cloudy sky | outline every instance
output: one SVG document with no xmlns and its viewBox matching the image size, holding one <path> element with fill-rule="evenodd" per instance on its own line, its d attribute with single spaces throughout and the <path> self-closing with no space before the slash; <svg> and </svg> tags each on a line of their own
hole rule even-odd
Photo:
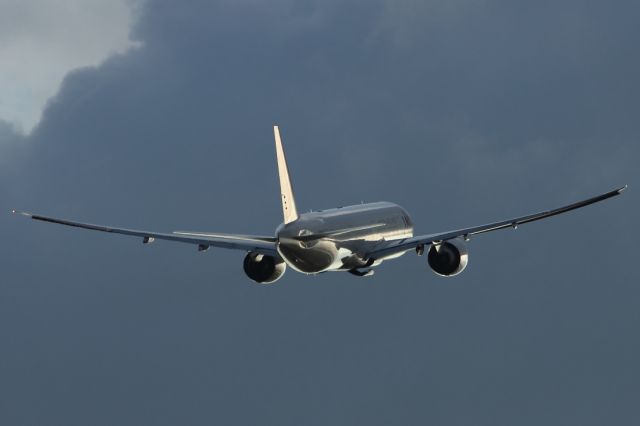
<svg viewBox="0 0 640 426">
<path fill-rule="evenodd" d="M 639 273 L 636 263 L 640 144 L 640 32 L 637 2 L 540 1 L 523 4 L 498 0 L 252 1 L 26 1 L 0 0 L 0 211 L 0 359 L 0 425 L 275 424 L 599 425 L 640 423 Z M 12 208 L 100 223 L 169 231 L 176 229 L 265 234 L 272 232 L 281 220 L 271 125 L 280 124 L 300 210 L 382 200 L 395 201 L 410 211 L 419 233 L 441 231 L 553 207 L 628 183 L 631 188 L 621 197 L 537 224 L 476 237 L 470 244 L 470 265 L 462 275 L 445 281 L 432 275 L 424 259 L 409 255 L 380 267 L 373 278 L 361 279 L 345 274 L 300 275 L 290 271 L 273 287 L 255 285 L 242 274 L 242 253 L 219 250 L 197 253 L 193 247 L 160 242 L 145 247 L 138 240 L 37 223 L 7 213 Z"/>
<path fill-rule="evenodd" d="M 129 0 L 64 0 L 60 1 L 42 0 L 3 0 L 0 4 L 0 56 L 2 60 L 0 71 L 0 119 L 11 122 L 18 131 L 28 134 L 37 124 L 47 101 L 56 94 L 66 73 L 76 68 L 97 66 L 111 55 L 125 52 L 136 45 L 128 36 L 136 6 Z"/>
</svg>

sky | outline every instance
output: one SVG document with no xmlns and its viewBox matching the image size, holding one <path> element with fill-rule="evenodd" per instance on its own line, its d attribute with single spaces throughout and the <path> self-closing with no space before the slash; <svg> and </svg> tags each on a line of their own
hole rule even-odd
<svg viewBox="0 0 640 426">
<path fill-rule="evenodd" d="M 637 244 L 640 119 L 639 4 L 628 1 L 509 2 L 498 0 L 377 0 L 369 1 L 257 0 L 95 2 L 0 2 L 0 241 L 0 423 L 14 425 L 332 424 L 561 425 L 638 424 L 640 391 Z M 472 238 L 468 270 L 450 280 L 434 276 L 424 259 L 411 254 L 380 266 L 372 279 L 334 273 L 305 276 L 290 270 L 274 286 L 257 286 L 242 274 L 243 252 L 212 249 L 200 254 L 191 246 L 159 241 L 145 246 L 138 240 L 29 221 L 8 213 L 14 208 L 82 221 L 161 231 L 186 230 L 268 234 L 282 221 L 271 125 L 279 124 L 300 211 L 384 200 L 399 203 L 411 213 L 417 234 L 443 231 L 551 208 L 628 184 L 623 196 L 538 223 Z"/>
<path fill-rule="evenodd" d="M 0 56 L 2 60 L 0 71 L 0 118 L 13 124 L 13 128 L 22 133 L 29 133 L 38 123 L 47 100 L 55 95 L 66 73 L 74 68 L 96 66 L 113 54 L 123 53 L 137 45 L 128 36 L 137 6 L 132 0 L 57 0 L 3 0 L 0 4 Z"/>
</svg>

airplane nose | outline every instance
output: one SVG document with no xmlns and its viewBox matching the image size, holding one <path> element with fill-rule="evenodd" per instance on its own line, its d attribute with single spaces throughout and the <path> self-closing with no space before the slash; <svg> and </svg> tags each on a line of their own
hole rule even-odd
<svg viewBox="0 0 640 426">
<path fill-rule="evenodd" d="M 312 242 L 301 241 L 295 237 L 290 238 L 279 236 L 279 241 L 277 247 L 278 251 L 288 265 L 299 272 L 310 273 L 316 273 L 324 271 L 332 265 L 335 259 L 337 254 L 335 246 L 327 241 L 315 240 Z"/>
</svg>

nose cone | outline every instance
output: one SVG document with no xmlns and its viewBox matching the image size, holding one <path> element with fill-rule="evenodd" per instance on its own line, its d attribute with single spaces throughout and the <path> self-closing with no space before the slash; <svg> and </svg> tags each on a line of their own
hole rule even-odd
<svg viewBox="0 0 640 426">
<path fill-rule="evenodd" d="M 317 273 L 327 270 L 334 262 L 337 256 L 337 249 L 334 243 L 321 239 L 309 241 L 304 241 L 296 238 L 302 236 L 308 236 L 313 235 L 313 231 L 310 230 L 308 224 L 303 222 L 294 222 L 282 226 L 277 230 L 276 234 L 278 238 L 278 251 L 288 265 L 299 272 L 308 273 Z"/>
</svg>

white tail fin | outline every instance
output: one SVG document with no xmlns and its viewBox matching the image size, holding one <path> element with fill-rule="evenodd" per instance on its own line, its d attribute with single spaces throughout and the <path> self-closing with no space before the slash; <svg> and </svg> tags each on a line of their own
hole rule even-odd
<svg viewBox="0 0 640 426">
<path fill-rule="evenodd" d="M 279 131 L 278 126 L 274 126 L 274 131 L 279 177 L 283 212 L 285 225 L 298 219 L 298 215 L 297 211 L 288 169 Z"/>
</svg>

